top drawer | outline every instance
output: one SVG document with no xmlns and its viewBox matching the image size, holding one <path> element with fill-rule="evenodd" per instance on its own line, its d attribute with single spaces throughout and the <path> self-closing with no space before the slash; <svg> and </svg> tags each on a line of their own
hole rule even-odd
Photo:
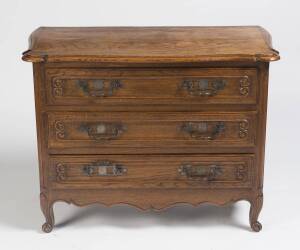
<svg viewBox="0 0 300 250">
<path fill-rule="evenodd" d="M 210 68 L 168 69 L 107 69 L 91 68 L 87 69 L 61 68 L 48 68 L 46 71 L 46 85 L 47 93 L 46 104 L 53 105 L 118 105 L 179 105 L 216 104 L 256 104 L 257 88 L 257 74 L 256 69 Z"/>
</svg>

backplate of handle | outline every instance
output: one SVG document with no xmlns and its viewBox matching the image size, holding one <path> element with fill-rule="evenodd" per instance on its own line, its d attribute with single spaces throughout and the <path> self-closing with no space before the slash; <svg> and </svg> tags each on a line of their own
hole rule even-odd
<svg viewBox="0 0 300 250">
<path fill-rule="evenodd" d="M 96 141 L 103 141 L 115 139 L 119 136 L 125 131 L 125 127 L 122 123 L 116 122 L 115 123 L 111 122 L 100 122 L 96 123 L 92 123 L 82 124 L 80 128 L 80 130 L 87 132 L 88 136 L 92 139 Z"/>
<path fill-rule="evenodd" d="M 190 95 L 194 96 L 198 96 L 209 97 L 217 95 L 220 90 L 223 90 L 227 83 L 226 80 L 222 79 L 212 79 L 206 78 L 208 79 L 187 79 L 183 80 L 181 87 L 183 89 L 187 91 Z"/>
<path fill-rule="evenodd" d="M 123 175 L 127 173 L 127 168 L 121 165 L 122 164 L 118 164 L 108 161 L 101 161 L 103 162 L 98 162 L 88 165 L 84 166 L 82 169 L 83 173 L 88 176 L 119 176 Z"/>
<path fill-rule="evenodd" d="M 77 81 L 78 85 L 86 95 L 93 97 L 108 97 L 113 95 L 114 91 L 122 87 L 122 84 L 120 80 L 115 79 L 111 80 L 97 79 L 81 79 Z"/>
<path fill-rule="evenodd" d="M 192 138 L 200 140 L 212 140 L 216 139 L 219 134 L 224 131 L 225 131 L 225 123 L 223 122 L 216 122 L 212 124 L 209 124 L 212 122 L 185 122 L 181 127 L 181 131 L 188 133 Z"/>
<path fill-rule="evenodd" d="M 222 168 L 221 166 L 213 165 L 207 165 L 209 166 L 202 165 L 182 164 L 179 168 L 178 170 L 179 174 L 188 177 L 186 178 L 191 178 L 200 179 L 204 181 L 210 181 L 214 180 L 223 173 Z"/>
</svg>

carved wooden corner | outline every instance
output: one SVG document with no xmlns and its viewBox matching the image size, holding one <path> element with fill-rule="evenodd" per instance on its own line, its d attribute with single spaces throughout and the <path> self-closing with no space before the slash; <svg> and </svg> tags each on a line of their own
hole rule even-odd
<svg viewBox="0 0 300 250">
<path fill-rule="evenodd" d="M 53 206 L 53 202 L 50 202 L 46 192 L 41 192 L 40 197 L 40 201 L 41 209 L 45 217 L 46 221 L 42 226 L 42 230 L 46 233 L 50 233 L 52 230 L 55 222 L 54 217 Z"/>
<path fill-rule="evenodd" d="M 256 196 L 251 202 L 250 200 L 251 205 L 249 217 L 251 227 L 253 231 L 258 232 L 262 229 L 262 225 L 261 224 L 258 220 L 258 217 L 262 208 L 263 202 L 263 195 L 262 188 L 259 188 Z"/>
</svg>

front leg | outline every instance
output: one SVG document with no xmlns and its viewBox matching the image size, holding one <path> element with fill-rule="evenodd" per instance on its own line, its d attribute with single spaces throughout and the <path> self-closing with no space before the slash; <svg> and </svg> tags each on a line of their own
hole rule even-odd
<svg viewBox="0 0 300 250">
<path fill-rule="evenodd" d="M 43 224 L 42 229 L 45 233 L 50 233 L 52 230 L 55 222 L 54 221 L 53 203 L 49 201 L 49 200 L 46 193 L 44 192 L 43 191 L 40 195 L 40 201 L 41 209 L 46 219 L 46 222 Z"/>
<path fill-rule="evenodd" d="M 250 214 L 249 218 L 251 227 L 253 231 L 258 232 L 262 229 L 262 226 L 258 219 L 259 214 L 262 208 L 263 202 L 263 194 L 262 189 L 259 189 L 259 191 L 256 197 L 252 200 L 249 202 L 251 203 Z"/>
</svg>

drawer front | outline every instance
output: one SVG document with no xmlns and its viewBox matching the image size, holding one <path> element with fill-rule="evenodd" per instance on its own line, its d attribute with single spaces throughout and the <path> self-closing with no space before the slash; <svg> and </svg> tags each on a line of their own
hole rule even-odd
<svg viewBox="0 0 300 250">
<path fill-rule="evenodd" d="M 116 152 L 117 148 L 145 148 L 154 147 L 158 148 L 185 147 L 206 148 L 227 147 L 255 147 L 256 116 L 256 112 L 231 113 L 170 112 L 172 113 L 146 112 L 142 113 L 128 112 L 111 113 L 105 112 L 98 113 L 86 112 L 71 112 L 63 113 L 57 112 L 48 114 L 48 132 L 49 130 L 48 145 L 49 149 L 82 148 L 90 148 L 100 153 L 104 152 L 103 150 L 111 149 L 112 153 Z"/>
<path fill-rule="evenodd" d="M 219 188 L 229 188 L 233 187 L 250 188 L 253 180 L 253 173 L 254 159 L 253 155 L 229 155 L 203 156 L 199 155 L 195 156 L 177 156 L 164 155 L 149 156 L 143 155 L 139 156 L 117 155 L 109 155 L 105 156 L 69 156 L 51 157 L 49 165 L 49 176 L 51 184 L 53 188 L 79 188 L 89 187 L 110 188 Z"/>
<path fill-rule="evenodd" d="M 129 69 L 124 70 L 118 69 L 46 69 L 47 100 L 47 104 L 62 105 L 129 105 L 144 104 L 148 105 L 161 104 L 246 104 L 256 104 L 257 74 L 255 69 L 191 69 L 159 69 L 161 70 Z"/>
</svg>

